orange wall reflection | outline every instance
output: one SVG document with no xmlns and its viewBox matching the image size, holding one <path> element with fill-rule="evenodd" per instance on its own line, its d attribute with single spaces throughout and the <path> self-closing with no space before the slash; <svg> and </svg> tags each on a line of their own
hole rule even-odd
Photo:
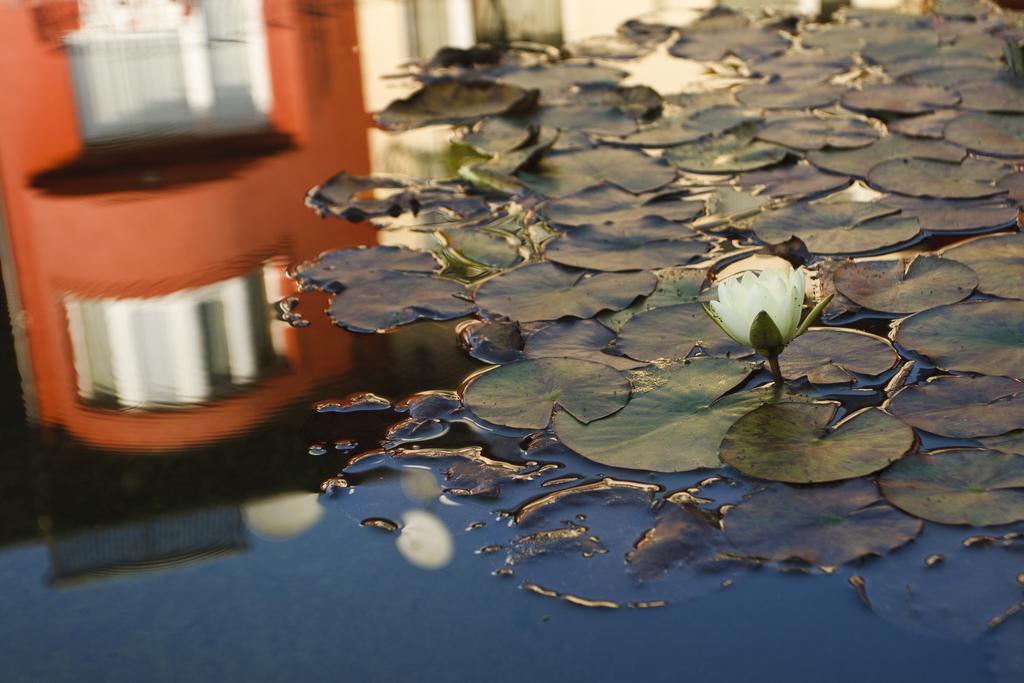
<svg viewBox="0 0 1024 683">
<path fill-rule="evenodd" d="M 323 223 L 301 204 L 304 189 L 341 168 L 360 174 L 370 170 L 365 132 L 370 123 L 362 101 L 354 2 L 265 0 L 263 10 L 272 96 L 268 131 L 254 135 L 196 140 L 173 138 L 140 151 L 96 152 L 85 144 L 75 100 L 75 82 L 59 32 L 40 30 L 39 14 L 26 3 L 0 6 L 0 152 L 9 249 L 6 278 L 16 280 L 13 316 L 26 335 L 28 377 L 22 377 L 41 423 L 60 426 L 89 444 L 115 449 L 162 450 L 187 447 L 235 434 L 344 370 L 349 360 L 344 338 L 314 311 L 306 311 L 314 326 L 299 331 L 283 325 L 285 369 L 232 396 L 200 407 L 155 411 L 97 408 L 80 400 L 65 301 L 67 296 L 100 299 L 159 297 L 254 272 L 268 259 L 294 264 L 328 248 L 373 242 L 372 227 Z M 76 26 L 72 2 L 61 19 L 64 28 Z M 267 139 L 288 143 L 268 147 Z"/>
</svg>

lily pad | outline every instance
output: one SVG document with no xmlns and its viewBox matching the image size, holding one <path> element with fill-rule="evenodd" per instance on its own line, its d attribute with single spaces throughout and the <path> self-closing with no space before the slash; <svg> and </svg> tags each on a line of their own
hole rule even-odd
<svg viewBox="0 0 1024 683">
<path fill-rule="evenodd" d="M 920 255 L 909 261 L 905 259 L 845 263 L 834 271 L 833 278 L 836 289 L 847 298 L 864 307 L 876 311 L 898 314 L 912 313 L 963 300 L 973 292 L 978 283 L 978 276 L 971 268 L 947 259 L 926 255 Z"/>
<path fill-rule="evenodd" d="M 932 233 L 953 232 L 966 232 L 1006 227 L 1013 223 L 1017 215 L 1017 207 L 1008 202 L 1001 196 L 976 200 L 951 200 L 910 197 L 891 195 L 882 200 L 883 204 L 901 209 L 901 216 L 917 218 L 922 230 Z"/>
<path fill-rule="evenodd" d="M 985 82 L 970 82 L 958 87 L 962 97 L 961 107 L 965 109 L 991 112 L 1012 113 L 1024 113 L 1024 87 L 1016 80 L 1009 78 L 1000 78 Z"/>
<path fill-rule="evenodd" d="M 802 150 L 820 149 L 825 147 L 842 148 L 856 148 L 868 145 L 878 139 L 878 132 L 869 124 L 858 119 L 848 118 L 825 118 L 809 115 L 771 120 L 758 131 L 757 136 L 761 140 Z"/>
<path fill-rule="evenodd" d="M 439 265 L 430 252 L 418 251 L 392 246 L 375 246 L 335 250 L 322 253 L 316 260 L 305 262 L 296 267 L 294 277 L 300 286 L 324 289 L 329 291 L 357 280 L 376 277 L 383 271 L 414 273 L 432 273 Z"/>
<path fill-rule="evenodd" d="M 963 302 L 935 308 L 916 314 L 901 322 L 895 334 L 895 341 L 906 348 L 931 358 L 941 369 L 967 371 L 997 376 L 1020 377 L 1024 374 L 1024 301 L 1000 301 Z"/>
<path fill-rule="evenodd" d="M 813 384 L 848 383 L 854 381 L 856 375 L 877 376 L 895 367 L 900 358 L 888 341 L 866 332 L 841 328 L 811 328 L 792 342 L 780 357 L 780 366 L 784 377 L 796 379 L 804 377 Z"/>
<path fill-rule="evenodd" d="M 675 166 L 685 171 L 700 173 L 730 173 L 758 169 L 775 164 L 785 159 L 789 152 L 783 147 L 769 143 L 755 140 L 755 130 L 750 127 L 743 127 L 733 132 L 707 140 L 678 146 L 666 150 L 665 157 Z"/>
<path fill-rule="evenodd" d="M 814 83 L 786 83 L 778 81 L 746 87 L 736 92 L 736 99 L 745 106 L 767 109 L 802 109 L 826 107 L 837 102 L 846 88 L 837 85 Z"/>
<path fill-rule="evenodd" d="M 793 204 L 762 214 L 754 219 L 752 226 L 759 239 L 771 244 L 776 244 L 795 236 L 801 239 L 811 252 L 819 254 L 846 254 L 866 252 L 908 241 L 920 232 L 916 219 L 894 216 L 896 209 L 869 202 L 837 202 L 835 203 Z"/>
<path fill-rule="evenodd" d="M 655 289 L 656 277 L 648 272 L 621 273 L 597 273 L 563 268 L 549 263 L 532 263 L 503 273 L 482 283 L 475 293 L 476 302 L 482 309 L 520 321 L 554 320 L 563 317 L 589 318 L 604 310 L 620 310 L 633 302 L 637 297 L 649 294 Z"/>
<path fill-rule="evenodd" d="M 839 405 L 780 402 L 761 406 L 736 421 L 725 436 L 720 447 L 720 455 L 723 461 L 745 474 L 763 479 L 793 483 L 821 483 L 861 477 L 882 469 L 901 457 L 914 445 L 914 433 L 905 424 L 877 408 L 867 408 L 831 426 Z"/>
<path fill-rule="evenodd" d="M 648 216 L 656 216 L 673 221 L 682 222 L 689 221 L 703 213 L 704 203 L 692 201 L 680 201 L 678 193 L 653 197 L 636 195 L 606 183 L 590 187 L 565 197 L 545 203 L 541 209 L 549 221 L 555 224 L 576 226 L 609 223 L 624 223 L 633 222 Z"/>
<path fill-rule="evenodd" d="M 564 412 L 557 412 L 553 422 L 555 432 L 561 442 L 584 457 L 601 464 L 622 468 L 672 472 L 719 466 L 718 447 L 722 437 L 736 419 L 761 403 L 762 396 L 750 391 L 723 396 L 746 378 L 753 367 L 740 361 L 712 358 L 697 358 L 678 364 L 634 372 L 633 397 L 624 409 L 608 418 L 585 424 Z"/>
<path fill-rule="evenodd" d="M 622 136 L 636 131 L 637 125 L 633 119 L 623 114 L 622 110 L 615 106 L 574 103 L 573 104 L 543 105 L 531 112 L 527 120 L 534 125 L 545 129 L 575 130 L 602 135 Z"/>
<path fill-rule="evenodd" d="M 763 186 L 759 194 L 771 197 L 805 197 L 827 193 L 845 186 L 852 182 L 849 177 L 825 173 L 805 163 L 744 173 L 736 181 L 743 187 L 752 187 Z"/>
<path fill-rule="evenodd" d="M 691 303 L 697 301 L 706 278 L 704 269 L 675 267 L 658 270 L 655 274 L 658 281 L 656 288 L 650 295 L 643 297 L 621 311 L 600 313 L 597 318 L 603 325 L 617 332 L 632 318 L 643 312 L 684 303 Z"/>
<path fill-rule="evenodd" d="M 629 74 L 622 70 L 604 66 L 585 60 L 568 60 L 549 65 L 538 65 L 509 72 L 500 76 L 504 83 L 527 89 L 537 89 L 547 95 L 570 88 L 574 85 L 615 84 Z"/>
<path fill-rule="evenodd" d="M 896 84 L 887 84 L 869 85 L 860 90 L 848 90 L 841 99 L 842 106 L 855 111 L 895 113 L 908 115 L 927 113 L 940 109 L 955 106 L 960 102 L 960 94 L 943 86 Z"/>
<path fill-rule="evenodd" d="M 730 511 L 725 517 L 724 528 L 727 537 L 741 549 L 755 556 L 777 561 L 797 559 L 817 566 L 833 567 L 868 555 L 880 555 L 906 544 L 920 532 L 923 525 L 919 520 L 906 516 L 882 501 L 874 484 L 865 480 L 852 480 L 838 485 L 807 487 L 778 486 L 752 496 Z"/>
<path fill-rule="evenodd" d="M 709 244 L 693 238 L 694 232 L 670 221 L 654 217 L 648 217 L 631 224 L 614 224 L 610 226 L 589 226 L 577 228 L 545 244 L 544 254 L 548 260 L 565 265 L 596 270 L 618 272 L 636 270 L 648 270 L 686 264 L 707 251 Z M 665 239 L 674 233 L 675 239 Z M 668 226 L 667 231 L 661 226 Z"/>
<path fill-rule="evenodd" d="M 470 124 L 489 116 L 526 111 L 535 106 L 539 95 L 538 91 L 487 80 L 469 80 L 452 78 L 431 81 L 407 98 L 394 101 L 375 117 L 379 125 L 390 130 L 405 130 L 428 125 L 443 124 L 461 125 Z"/>
<path fill-rule="evenodd" d="M 889 122 L 888 126 L 891 132 L 913 137 L 943 139 L 946 124 L 963 113 L 956 109 L 947 109 L 912 117 L 902 118 Z"/>
<path fill-rule="evenodd" d="M 664 307 L 637 314 L 623 326 L 614 347 L 621 353 L 637 360 L 650 361 L 667 358 L 676 359 L 687 358 L 697 346 L 708 356 L 742 356 L 750 353 L 750 349 L 738 344 L 726 335 L 705 312 L 700 303 L 683 303 Z"/>
<path fill-rule="evenodd" d="M 1004 165 L 971 157 L 959 164 L 923 159 L 901 159 L 889 160 L 873 167 L 868 174 L 868 180 L 873 184 L 886 190 L 912 196 L 954 199 L 963 199 L 989 197 L 1006 192 L 1001 188 L 995 186 L 995 182 L 1006 173 Z"/>
<path fill-rule="evenodd" d="M 531 359 L 555 357 L 572 358 L 605 364 L 620 370 L 628 370 L 643 366 L 645 363 L 621 356 L 605 352 L 616 335 L 613 331 L 594 320 L 573 320 L 550 324 L 529 335 L 526 341 L 524 351 L 526 357 Z"/>
<path fill-rule="evenodd" d="M 1017 233 L 1011 233 L 980 238 L 956 245 L 942 252 L 943 258 L 952 259 L 970 267 L 978 274 L 979 280 L 978 290 L 987 294 L 1014 299 L 1024 299 L 1024 235 Z"/>
<path fill-rule="evenodd" d="M 771 59 L 759 62 L 749 67 L 755 76 L 768 76 L 781 81 L 824 82 L 829 80 L 833 77 L 849 70 L 854 63 L 850 55 L 835 57 L 828 57 L 816 52 L 805 51 L 787 53 Z"/>
<path fill-rule="evenodd" d="M 807 157 L 809 161 L 822 170 L 865 178 L 873 167 L 887 160 L 903 158 L 918 158 L 952 162 L 958 162 L 964 158 L 965 152 L 963 148 L 943 140 L 916 139 L 897 135 L 889 135 L 866 147 L 850 150 L 814 150 L 808 153 Z"/>
<path fill-rule="evenodd" d="M 1024 430 L 1018 430 L 1009 433 L 991 437 L 985 437 L 977 440 L 985 447 L 993 450 L 1020 455 L 1024 455 Z"/>
<path fill-rule="evenodd" d="M 756 61 L 784 52 L 789 46 L 789 41 L 782 36 L 776 25 L 768 24 L 759 26 L 752 23 L 742 14 L 727 16 L 723 13 L 709 19 L 701 19 L 681 31 L 681 36 L 669 49 L 670 54 L 677 57 L 701 61 L 720 61 L 730 54 L 742 60 Z"/>
<path fill-rule="evenodd" d="M 884 495 L 892 504 L 920 518 L 945 524 L 967 524 L 975 526 L 1001 525 L 1024 520 L 1024 456 L 974 449 L 954 449 L 930 454 L 912 455 L 897 463 L 880 478 L 880 485 Z"/>
<path fill-rule="evenodd" d="M 910 385 L 899 392 L 890 400 L 889 409 L 894 415 L 912 426 L 937 435 L 955 438 L 972 438 L 1002 435 L 1016 429 L 1024 429 L 1024 383 L 1005 377 L 973 376 L 939 376 L 921 384 Z"/>
<path fill-rule="evenodd" d="M 1024 116 L 1008 114 L 995 114 L 976 112 L 969 112 L 946 124 L 945 137 L 950 141 L 977 152 L 991 156 L 1016 158 L 1024 157 Z"/>
<path fill-rule="evenodd" d="M 645 531 L 637 541 L 633 550 L 625 555 L 629 573 L 642 582 L 661 579 L 672 567 L 679 566 L 713 571 L 721 560 L 721 553 L 725 548 L 726 543 L 715 516 L 695 506 L 670 503 L 664 503 L 658 510 L 655 525 Z"/>
<path fill-rule="evenodd" d="M 353 281 L 332 297 L 328 313 L 336 325 L 355 332 L 372 332 L 384 330 L 420 319 L 447 320 L 467 315 L 475 310 L 474 303 L 463 298 L 467 292 L 463 286 L 455 282 L 425 274 L 395 271 L 378 271 L 372 276 Z"/>
<path fill-rule="evenodd" d="M 608 182 L 635 194 L 656 190 L 671 182 L 676 176 L 675 170 L 663 161 L 638 150 L 607 147 L 552 152 L 546 155 L 532 172 L 520 172 L 520 179 L 529 187 L 538 192 L 554 197 L 562 197 L 599 183 Z"/>
<path fill-rule="evenodd" d="M 463 403 L 479 417 L 493 424 L 522 429 L 543 429 L 549 424 L 553 407 L 557 405 L 584 424 L 607 416 L 621 409 L 629 401 L 630 385 L 624 374 L 606 365 L 578 359 L 562 358 L 533 359 L 496 367 L 472 378 L 462 391 Z"/>
</svg>

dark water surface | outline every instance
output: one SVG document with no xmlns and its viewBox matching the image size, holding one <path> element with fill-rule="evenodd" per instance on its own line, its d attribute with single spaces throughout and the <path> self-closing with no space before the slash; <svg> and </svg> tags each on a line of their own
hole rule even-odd
<svg viewBox="0 0 1024 683">
<path fill-rule="evenodd" d="M 670 574 L 665 586 L 635 593 L 556 559 L 509 579 L 496 573 L 505 557 L 479 551 L 514 536 L 501 512 L 528 497 L 456 499 L 434 494 L 445 468 L 420 458 L 401 464 L 366 461 L 347 488 L 320 493 L 345 462 L 341 450 L 310 454 L 311 405 L 369 391 L 394 401 L 425 390 L 451 390 L 481 365 L 455 345 L 454 323 L 416 323 L 389 335 L 356 335 L 331 326 L 315 293 L 304 294 L 296 310 L 310 325 L 286 323 L 277 302 L 295 291 L 286 269 L 327 249 L 376 242 L 372 227 L 318 219 L 301 201 L 307 188 L 337 171 L 443 175 L 447 133 L 426 129 L 388 139 L 373 129 L 369 115 L 403 90 L 383 77 L 399 63 L 488 30 L 483 9 L 474 28 L 467 2 L 331 1 L 199 2 L 185 19 L 172 1 L 136 14 L 97 2 L 92 15 L 65 2 L 7 3 L 0 10 L 0 173 L 3 184 L 3 271 L 10 321 L 0 335 L 0 378 L 3 402 L 0 468 L 0 681 L 586 680 L 1014 680 L 1011 658 L 1024 641 L 1020 627 L 968 642 L 904 627 L 864 606 L 844 574 L 785 573 L 766 568 L 737 577 Z M 605 2 L 532 3 L 526 22 L 546 41 L 603 33 L 657 3 L 625 8 Z M 552 520 L 591 518 L 627 549 L 643 526 L 617 522 L 615 515 L 637 513 L 626 495 L 612 507 L 587 501 L 553 512 Z M 491 452 L 518 460 L 520 435 L 483 434 L 458 421 L 435 446 L 487 445 Z M 396 533 L 359 524 L 369 517 L 408 523 L 425 513 L 433 522 L 426 549 L 400 550 Z M 958 548 L 967 532 L 931 525 L 914 548 L 895 554 L 909 567 L 937 549 Z M 537 460 L 560 465 L 545 477 L 618 475 L 560 451 Z M 523 581 L 565 594 L 623 598 L 619 608 L 585 607 L 530 592 Z M 642 80 L 670 92 L 688 77 L 651 63 Z M 707 475 L 692 473 L 659 479 L 669 489 L 691 487 Z M 631 600 L 669 600 L 664 608 L 628 608 Z M 367 437 L 388 424 L 365 412 Z M 606 566 L 620 549 L 594 559 Z M 206 30 L 205 50 L 193 45 Z"/>
</svg>

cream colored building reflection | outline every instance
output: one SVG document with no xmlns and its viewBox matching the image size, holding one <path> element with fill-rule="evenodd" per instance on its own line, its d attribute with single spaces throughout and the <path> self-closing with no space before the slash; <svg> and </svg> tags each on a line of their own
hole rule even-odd
<svg viewBox="0 0 1024 683">
<path fill-rule="evenodd" d="M 402 527 L 399 535 L 396 539 L 396 547 L 405 560 L 416 567 L 426 570 L 439 570 L 450 564 L 454 555 L 454 541 L 451 532 L 442 520 L 435 514 L 424 510 L 412 509 L 402 514 Z"/>
</svg>

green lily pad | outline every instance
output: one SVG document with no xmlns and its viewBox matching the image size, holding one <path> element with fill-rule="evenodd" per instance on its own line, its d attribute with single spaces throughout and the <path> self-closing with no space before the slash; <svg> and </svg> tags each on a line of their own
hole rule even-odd
<svg viewBox="0 0 1024 683">
<path fill-rule="evenodd" d="M 475 292 L 475 300 L 482 309 L 520 321 L 554 320 L 563 317 L 589 318 L 604 310 L 619 310 L 631 304 L 637 297 L 649 294 L 655 289 L 656 277 L 648 272 L 618 273 L 597 273 L 563 268 L 550 263 L 532 263 L 505 272 L 482 283 Z"/>
<path fill-rule="evenodd" d="M 523 350 L 526 357 L 531 359 L 557 357 L 572 358 L 605 364 L 620 370 L 629 370 L 641 367 L 644 363 L 623 356 L 605 352 L 616 335 L 613 331 L 594 320 L 574 320 L 554 323 L 546 326 L 528 336 Z"/>
<path fill-rule="evenodd" d="M 961 107 L 965 109 L 1001 113 L 1024 113 L 1024 86 L 1016 80 L 1009 78 L 999 78 L 986 82 L 968 82 L 958 87 L 962 97 Z"/>
<path fill-rule="evenodd" d="M 983 237 L 956 245 L 943 251 L 942 256 L 965 264 L 970 267 L 978 274 L 979 280 L 978 290 L 984 293 L 1011 299 L 1024 299 L 1024 235 L 1017 233 L 1012 233 Z"/>
<path fill-rule="evenodd" d="M 459 140 L 463 144 L 471 147 L 478 152 L 485 155 L 502 155 L 524 147 L 532 143 L 536 140 L 539 130 L 537 126 L 524 125 L 524 121 L 519 117 L 495 117 L 485 119 L 463 134 Z"/>
<path fill-rule="evenodd" d="M 639 299 L 628 307 L 620 311 L 600 313 L 597 318 L 604 326 L 617 332 L 634 317 L 643 312 L 684 303 L 691 303 L 697 301 L 706 278 L 704 269 L 676 267 L 655 271 L 658 283 L 654 291 L 649 295 Z"/>
<path fill-rule="evenodd" d="M 1016 158 L 1024 157 L 1024 116 L 1009 114 L 995 114 L 976 112 L 969 112 L 947 124 L 944 132 L 946 139 L 973 151 L 992 156 Z"/>
<path fill-rule="evenodd" d="M 696 219 L 693 223 L 694 228 L 705 230 L 713 230 L 759 213 L 769 201 L 767 196 L 757 195 L 725 186 L 713 189 L 701 196 L 705 203 L 705 216 Z"/>
<path fill-rule="evenodd" d="M 624 374 L 604 364 L 569 358 L 546 358 L 534 360 L 526 360 L 494 368 L 472 378 L 461 392 L 464 403 L 474 414 L 490 423 L 519 429 L 543 429 L 549 424 L 553 408 L 556 404 L 583 424 L 605 417 L 618 411 L 629 401 L 630 385 Z"/>
<path fill-rule="evenodd" d="M 813 384 L 848 383 L 854 381 L 856 375 L 877 376 L 892 369 L 899 361 L 900 357 L 888 341 L 867 332 L 841 328 L 811 328 L 788 345 L 779 359 L 783 377 L 795 379 L 803 377 Z"/>
<path fill-rule="evenodd" d="M 428 83 L 407 98 L 394 101 L 375 117 L 379 125 L 390 130 L 405 130 L 428 125 L 443 124 L 461 125 L 470 124 L 489 116 L 527 111 L 536 105 L 539 93 L 513 85 L 484 80 L 465 80 L 452 78 L 436 80 Z"/>
<path fill-rule="evenodd" d="M 895 341 L 906 348 L 928 357 L 942 369 L 974 372 L 997 376 L 1020 377 L 1024 371 L 1024 301 L 999 301 L 963 302 L 935 308 L 916 314 L 901 322 L 895 333 Z"/>
<path fill-rule="evenodd" d="M 438 263 L 429 252 L 412 250 L 393 246 L 376 246 L 334 250 L 322 253 L 315 260 L 304 262 L 296 267 L 294 277 L 301 287 L 314 287 L 327 290 L 335 289 L 358 280 L 375 277 L 382 271 L 414 273 L 432 273 L 438 268 Z"/>
<path fill-rule="evenodd" d="M 953 232 L 966 232 L 1006 227 L 1013 223 L 1017 215 L 1017 207 L 1006 201 L 1005 197 L 1000 196 L 975 200 L 951 200 L 910 197 L 891 195 L 880 201 L 885 205 L 899 208 L 902 216 L 917 218 L 922 230 L 932 233 Z"/>
<path fill-rule="evenodd" d="M 947 141 L 910 138 L 898 135 L 889 135 L 865 147 L 849 150 L 813 150 L 808 153 L 807 158 L 813 164 L 824 171 L 865 178 L 873 167 L 887 160 L 903 158 L 919 158 L 953 162 L 960 162 L 965 156 L 964 149 Z"/>
<path fill-rule="evenodd" d="M 911 117 L 897 119 L 888 123 L 889 130 L 894 133 L 898 133 L 905 136 L 938 139 L 943 139 L 946 124 L 963 113 L 956 109 L 948 109 Z"/>
<path fill-rule="evenodd" d="M 544 255 L 549 260 L 564 265 L 601 271 L 620 272 L 639 270 L 650 270 L 689 263 L 707 251 L 709 244 L 696 239 L 652 239 L 640 233 L 614 235 L 598 226 L 589 226 L 576 229 L 545 244 Z"/>
<path fill-rule="evenodd" d="M 637 314 L 622 327 L 614 347 L 621 353 L 637 360 L 648 361 L 667 358 L 674 359 L 686 358 L 697 346 L 708 356 L 740 356 L 750 354 L 750 349 L 738 344 L 726 335 L 705 312 L 701 304 L 696 302 L 667 306 Z"/>
<path fill-rule="evenodd" d="M 914 445 L 914 433 L 905 424 L 877 408 L 867 408 L 831 426 L 839 405 L 780 402 L 761 406 L 737 420 L 724 437 L 720 447 L 720 456 L 722 460 L 744 474 L 767 480 L 794 483 L 821 483 L 861 477 L 882 469 L 901 457 Z"/>
<path fill-rule="evenodd" d="M 609 183 L 593 186 L 559 199 L 546 202 L 541 210 L 551 223 L 572 226 L 634 222 L 649 216 L 656 216 L 673 221 L 681 222 L 690 221 L 703 213 L 704 205 L 700 202 L 680 200 L 679 194 L 651 197 L 632 194 Z"/>
<path fill-rule="evenodd" d="M 895 83 L 887 84 L 869 85 L 860 90 L 848 90 L 841 99 L 842 106 L 855 111 L 895 113 L 908 115 L 927 113 L 940 109 L 956 106 L 960 100 L 960 94 L 942 86 L 930 85 L 912 85 Z"/>
<path fill-rule="evenodd" d="M 869 124 L 858 119 L 833 117 L 829 118 L 808 115 L 771 120 L 758 131 L 757 136 L 760 140 L 798 149 L 809 150 L 827 147 L 840 148 L 856 148 L 868 145 L 878 139 L 878 132 Z"/>
<path fill-rule="evenodd" d="M 519 262 L 521 258 L 519 241 L 510 235 L 488 230 L 473 228 L 463 228 L 438 231 L 439 236 L 447 248 L 453 250 L 462 257 L 483 265 L 495 268 L 507 268 Z"/>
<path fill-rule="evenodd" d="M 939 376 L 925 383 L 907 386 L 891 399 L 889 409 L 894 415 L 912 426 L 937 435 L 955 438 L 971 438 L 1001 435 L 1016 429 L 1024 429 L 1024 383 L 1005 377 L 973 376 Z"/>
<path fill-rule="evenodd" d="M 564 412 L 557 412 L 553 421 L 555 433 L 561 442 L 582 456 L 598 463 L 621 468 L 660 471 L 686 471 L 719 466 L 718 447 L 722 437 L 736 419 L 761 403 L 763 397 L 755 392 L 741 392 L 722 397 L 725 393 L 743 381 L 753 367 L 740 361 L 712 358 L 696 358 L 682 363 L 633 373 L 633 397 L 624 409 L 608 418 L 585 424 Z"/>
<path fill-rule="evenodd" d="M 923 159 L 901 159 L 889 160 L 873 167 L 868 174 L 868 180 L 873 184 L 886 190 L 912 196 L 954 199 L 965 199 L 989 197 L 1006 192 L 994 184 L 1007 170 L 1002 164 L 973 158 L 964 160 L 961 164 Z"/>
<path fill-rule="evenodd" d="M 1020 455 L 1024 455 L 1024 430 L 1018 430 L 1009 433 L 991 437 L 985 437 L 977 440 L 985 447 L 993 450 Z"/>
<path fill-rule="evenodd" d="M 519 176 L 524 184 L 536 191 L 554 197 L 562 197 L 599 183 L 608 182 L 635 194 L 656 190 L 673 181 L 677 175 L 674 169 L 663 161 L 633 149 L 601 147 L 547 153 L 532 172 L 520 172 Z"/>
<path fill-rule="evenodd" d="M 851 181 L 849 177 L 822 172 L 808 164 L 803 163 L 794 165 L 779 167 L 741 174 L 737 181 L 742 187 L 752 187 L 763 186 L 759 194 L 775 198 L 790 197 L 805 197 L 827 193 L 849 185 Z"/>
<path fill-rule="evenodd" d="M 837 202 L 835 203 L 793 204 L 762 214 L 754 219 L 752 227 L 758 238 L 770 244 L 776 244 L 795 236 L 801 239 L 810 251 L 817 254 L 850 254 L 870 251 L 910 240 L 920 232 L 916 219 L 892 216 L 897 210 L 877 203 L 863 202 Z"/>
<path fill-rule="evenodd" d="M 777 561 L 797 559 L 817 566 L 832 567 L 869 555 L 881 555 L 907 543 L 920 533 L 923 525 L 919 520 L 906 516 L 882 501 L 875 485 L 870 481 L 858 479 L 831 486 L 797 487 L 780 485 L 752 496 L 728 512 L 724 521 L 726 537 L 742 550 L 755 556 Z"/>
<path fill-rule="evenodd" d="M 686 127 L 687 118 L 682 115 L 675 115 L 660 118 L 650 125 L 642 127 L 638 131 L 614 138 L 606 137 L 601 138 L 602 142 L 609 144 L 647 148 L 657 148 L 670 147 L 701 139 L 709 136 L 707 132 Z"/>
<path fill-rule="evenodd" d="M 370 276 L 353 281 L 332 297 L 328 313 L 336 325 L 355 332 L 372 332 L 384 330 L 420 319 L 447 320 L 467 315 L 475 310 L 473 303 L 463 298 L 466 292 L 465 287 L 453 281 L 418 273 L 391 271 L 378 271 Z"/>
<path fill-rule="evenodd" d="M 751 127 L 742 127 L 735 131 L 703 141 L 673 147 L 665 151 L 665 158 L 681 170 L 699 173 L 732 173 L 762 168 L 782 161 L 790 153 L 784 147 L 755 140 L 755 129 Z"/>
<path fill-rule="evenodd" d="M 681 30 L 680 38 L 668 48 L 672 56 L 700 61 L 720 61 L 730 54 L 744 61 L 756 61 L 784 52 L 789 46 L 789 41 L 782 36 L 777 25 L 770 23 L 760 25 L 752 24 L 746 16 L 740 13 L 730 14 L 718 9 L 717 14 L 702 18 Z"/>
<path fill-rule="evenodd" d="M 767 109 L 805 109 L 826 107 L 837 102 L 846 88 L 839 86 L 810 82 L 787 83 L 780 81 L 757 85 L 748 86 L 736 92 L 736 99 L 744 106 Z"/>
<path fill-rule="evenodd" d="M 975 526 L 1001 525 L 1024 520 L 1024 456 L 974 449 L 954 449 L 930 454 L 912 455 L 897 463 L 880 478 L 880 486 L 887 500 L 904 511 L 924 519 L 945 524 L 967 524 Z"/>
<path fill-rule="evenodd" d="M 575 85 L 589 85 L 604 84 L 613 85 L 629 74 L 625 71 L 596 64 L 586 60 L 570 60 L 548 65 L 539 65 L 516 70 L 501 75 L 502 82 L 523 88 L 540 90 L 545 96 L 568 89 Z"/>
<path fill-rule="evenodd" d="M 851 56 L 828 57 L 812 51 L 791 52 L 751 65 L 750 68 L 754 76 L 768 76 L 780 81 L 823 82 L 849 70 L 853 65 Z"/>
<path fill-rule="evenodd" d="M 973 292 L 978 283 L 978 276 L 971 268 L 949 260 L 927 255 L 919 255 L 908 262 L 904 259 L 845 263 L 834 271 L 833 280 L 837 291 L 857 304 L 875 311 L 897 314 L 912 313 L 963 300 Z"/>
<path fill-rule="evenodd" d="M 573 104 L 543 105 L 533 110 L 525 120 L 540 128 L 550 129 L 583 131 L 600 135 L 609 135 L 616 136 L 627 135 L 636 131 L 637 125 L 633 119 L 624 115 L 618 107 L 606 105 L 602 106 L 578 103 Z"/>
</svg>

